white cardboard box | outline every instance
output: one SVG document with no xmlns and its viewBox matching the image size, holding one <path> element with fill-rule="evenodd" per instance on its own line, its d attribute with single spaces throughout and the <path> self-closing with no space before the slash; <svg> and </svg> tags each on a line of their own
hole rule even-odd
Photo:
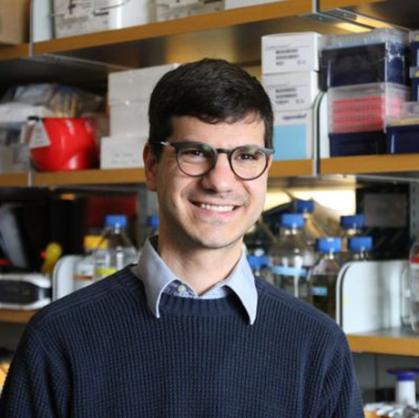
<svg viewBox="0 0 419 418">
<path fill-rule="evenodd" d="M 104 137 L 101 139 L 100 156 L 100 169 L 125 168 L 136 168 L 144 166 L 142 157 L 144 145 L 147 143 L 147 137 L 110 136 L 112 137 Z"/>
<path fill-rule="evenodd" d="M 123 102 L 116 104 L 110 106 L 110 136 L 134 136 L 147 137 L 149 133 L 148 110 L 149 101 L 136 101 L 134 102 Z"/>
<path fill-rule="evenodd" d="M 266 35 L 262 37 L 262 74 L 271 74 L 287 72 L 302 71 L 319 71 L 319 43 L 321 35 L 315 32 L 302 32 L 298 33 L 293 33 Z"/>
<path fill-rule="evenodd" d="M 319 93 L 318 82 L 318 73 L 313 71 L 305 71 L 307 72 L 287 73 L 263 75 L 262 80 L 263 85 L 271 100 L 272 106 L 274 111 L 289 111 L 306 109 L 312 107 L 316 97 Z"/>
<path fill-rule="evenodd" d="M 273 144 L 275 151 L 273 157 L 274 161 L 293 160 L 313 159 L 314 145 L 314 138 L 313 109 L 307 109 L 290 112 L 274 112 L 274 121 Z"/>
<path fill-rule="evenodd" d="M 180 64 L 169 64 L 126 71 L 111 73 L 108 78 L 108 101 L 111 106 L 122 102 L 131 101 L 149 101 L 152 92 L 155 86 L 162 76 L 169 71 L 177 68 Z"/>
</svg>

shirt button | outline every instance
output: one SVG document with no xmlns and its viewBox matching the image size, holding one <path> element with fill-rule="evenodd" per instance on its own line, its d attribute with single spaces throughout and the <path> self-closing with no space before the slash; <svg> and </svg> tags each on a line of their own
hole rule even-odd
<svg viewBox="0 0 419 418">
<path fill-rule="evenodd" d="M 177 291 L 178 289 L 178 292 L 182 294 L 182 293 L 186 293 L 187 291 L 187 290 L 186 286 L 182 285 L 179 285 Z"/>
</svg>

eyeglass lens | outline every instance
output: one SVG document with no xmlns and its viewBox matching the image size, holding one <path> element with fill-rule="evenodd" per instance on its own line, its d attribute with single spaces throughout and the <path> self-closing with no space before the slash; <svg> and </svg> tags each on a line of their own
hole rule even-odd
<svg viewBox="0 0 419 418">
<path fill-rule="evenodd" d="M 233 149 L 229 154 L 229 162 L 234 173 L 239 177 L 245 179 L 252 179 L 261 175 L 265 169 L 267 164 L 267 156 L 258 146 L 241 146 Z M 205 174 L 215 166 L 217 157 L 217 151 L 210 146 L 205 144 L 194 144 L 178 150 L 177 157 L 178 163 L 182 171 L 186 174 L 193 176 L 197 176 Z"/>
</svg>

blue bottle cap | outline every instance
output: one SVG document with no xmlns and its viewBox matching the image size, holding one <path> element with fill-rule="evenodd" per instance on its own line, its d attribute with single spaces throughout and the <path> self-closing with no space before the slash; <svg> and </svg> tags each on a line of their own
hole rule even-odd
<svg viewBox="0 0 419 418">
<path fill-rule="evenodd" d="M 349 215 L 347 216 L 341 216 L 340 219 L 340 223 L 342 228 L 345 229 L 357 229 L 361 228 L 365 226 L 365 216 L 363 215 Z"/>
<path fill-rule="evenodd" d="M 301 213 L 312 213 L 314 210 L 314 201 L 313 199 L 307 200 L 297 199 L 295 202 L 295 208 L 296 212 Z"/>
<path fill-rule="evenodd" d="M 252 269 L 253 270 L 257 270 L 269 266 L 269 257 L 265 255 L 247 255 L 247 259 L 249 264 Z"/>
<path fill-rule="evenodd" d="M 321 253 L 340 252 L 341 250 L 341 239 L 338 237 L 324 237 L 326 238 L 321 238 L 317 239 L 316 244 L 316 250 Z"/>
<path fill-rule="evenodd" d="M 362 251 L 371 251 L 373 242 L 372 241 L 372 237 L 370 236 L 355 236 L 348 239 L 348 246 L 349 250 L 357 252 Z"/>
<path fill-rule="evenodd" d="M 304 219 L 302 214 L 292 213 L 285 213 L 287 214 L 282 214 L 281 219 L 281 225 L 282 227 L 295 228 L 302 228 L 304 225 Z"/>
<path fill-rule="evenodd" d="M 122 228 L 127 226 L 127 216 L 118 214 L 119 215 L 106 215 L 105 220 L 105 226 L 108 227 L 118 227 Z"/>
<path fill-rule="evenodd" d="M 388 373 L 396 376 L 397 381 L 414 381 L 419 375 L 419 370 L 417 369 L 388 369 L 387 371 Z"/>
<path fill-rule="evenodd" d="M 147 225 L 154 229 L 158 229 L 160 225 L 159 215 L 151 215 L 147 217 Z"/>
</svg>

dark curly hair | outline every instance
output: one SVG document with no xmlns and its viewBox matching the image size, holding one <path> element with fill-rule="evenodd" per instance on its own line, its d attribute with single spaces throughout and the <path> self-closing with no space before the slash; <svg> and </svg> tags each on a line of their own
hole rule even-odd
<svg viewBox="0 0 419 418">
<path fill-rule="evenodd" d="M 166 74 L 159 80 L 152 93 L 149 108 L 149 120 L 150 124 L 149 137 L 149 143 L 155 155 L 159 157 L 161 150 L 159 142 L 167 139 L 172 134 L 172 127 L 171 120 L 173 116 L 193 116 L 204 122 L 214 124 L 221 122 L 233 123 L 242 119 L 250 114 L 254 114 L 263 120 L 265 128 L 264 142 L 266 147 L 272 148 L 273 115 L 270 100 L 259 81 L 237 65 L 228 62 L 224 60 L 207 58 L 199 61 L 182 65 Z"/>
</svg>

